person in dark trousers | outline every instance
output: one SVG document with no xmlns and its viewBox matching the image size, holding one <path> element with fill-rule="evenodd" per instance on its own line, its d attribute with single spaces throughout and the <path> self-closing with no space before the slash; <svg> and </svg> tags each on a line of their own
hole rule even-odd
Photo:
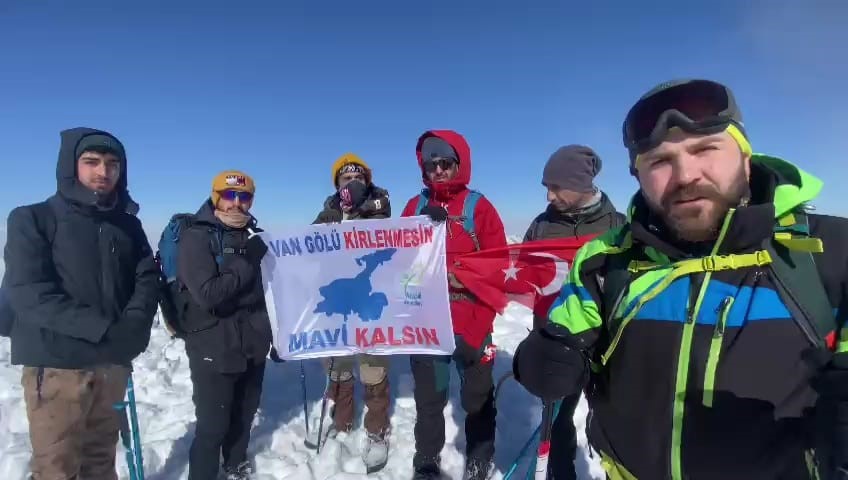
<svg viewBox="0 0 848 480">
<path fill-rule="evenodd" d="M 354 356 L 324 358 L 323 362 L 330 378 L 327 394 L 332 403 L 332 424 L 325 431 L 326 436 L 352 431 L 355 412 L 353 369 L 357 360 L 359 364 L 359 379 L 364 387 L 364 398 L 367 409 L 364 420 L 364 425 L 367 432 L 367 441 L 362 454 L 368 474 L 383 469 L 388 459 L 388 434 L 390 426 L 389 411 L 390 404 L 388 371 L 389 356 L 361 354 Z M 390 218 L 391 210 L 388 192 L 372 183 L 372 169 L 359 157 L 352 153 L 346 153 L 336 160 L 331 168 L 331 174 L 336 191 L 325 200 L 323 208 L 313 223 L 336 223 L 349 220 Z M 317 447 L 320 418 L 316 418 L 308 440 L 307 445 Z"/>
<path fill-rule="evenodd" d="M 824 183 L 786 160 L 753 152 L 731 89 L 714 81 L 697 79 L 663 82 L 641 97 L 627 113 L 622 134 L 639 187 L 632 200 L 627 223 L 591 240 L 577 253 L 567 281 L 549 312 L 549 324 L 533 331 L 517 347 L 513 366 L 516 379 L 530 392 L 547 402 L 575 395 L 585 388 L 592 414 L 586 433 L 610 479 L 832 480 L 845 478 L 848 468 L 848 339 L 844 327 L 848 314 L 848 219 L 809 212 Z"/>
<path fill-rule="evenodd" d="M 428 215 L 434 222 L 446 222 L 447 240 L 446 244 L 451 315 L 456 339 L 456 349 L 453 356 L 411 355 L 411 366 L 415 387 L 414 394 L 417 416 L 414 432 L 416 452 L 413 459 L 416 480 L 440 479 L 440 454 L 445 442 L 445 428 L 444 409 L 448 400 L 451 361 L 455 362 L 462 380 L 461 387 L 462 406 L 465 411 L 466 462 L 463 480 L 483 480 L 491 474 L 495 444 L 496 410 L 492 375 L 495 351 L 491 336 L 496 312 L 480 301 L 449 271 L 455 256 L 479 250 L 506 247 L 506 237 L 502 220 L 491 202 L 481 195 L 473 210 L 474 232 L 467 232 L 463 226 L 463 213 L 466 200 L 472 193 L 468 186 L 471 179 L 471 155 L 469 146 L 463 136 L 451 130 L 426 131 L 418 140 L 416 150 L 418 166 L 425 188 L 426 203 L 419 210 L 420 196 L 413 197 L 405 206 L 401 216 Z"/>
<path fill-rule="evenodd" d="M 626 222 L 626 217 L 617 211 L 606 194 L 595 185 L 594 181 L 602 167 L 602 160 L 590 147 L 581 145 L 569 145 L 560 148 L 550 156 L 543 170 L 542 184 L 547 190 L 548 207 L 532 221 L 524 237 L 524 241 L 569 238 L 601 234 Z M 559 412 L 554 421 L 551 437 L 551 451 L 548 467 L 550 480 L 573 480 L 577 478 L 574 463 L 577 445 L 576 433 L 573 421 L 574 412 L 580 399 L 579 393 L 563 399 Z M 544 328 L 548 318 L 538 315 L 534 315 L 534 328 Z"/>
<path fill-rule="evenodd" d="M 87 128 L 75 128 L 61 132 L 56 194 L 41 203 L 16 208 L 9 214 L 5 252 L 4 290 L 10 304 L 7 329 L 11 339 L 11 362 L 23 366 L 22 381 L 32 444 L 31 476 L 33 480 L 64 478 L 117 479 L 115 460 L 121 414 L 112 405 L 123 400 L 134 359 L 147 348 L 158 301 L 158 272 L 148 240 L 136 215 L 139 206 L 128 196 L 127 157 L 122 143 L 109 132 Z"/>
<path fill-rule="evenodd" d="M 217 478 L 221 456 L 227 480 L 248 479 L 253 469 L 246 456 L 251 426 L 260 401 L 266 357 L 271 349 L 272 334 L 262 286 L 260 263 L 268 248 L 259 235 L 253 235 L 250 231 L 259 232 L 255 219 L 248 213 L 254 201 L 255 187 L 253 179 L 241 171 L 224 171 L 213 179 L 211 196 L 201 206 L 191 227 L 184 232 L 178 246 L 177 278 L 186 288 L 183 292 L 185 309 L 182 324 L 186 331 L 185 342 L 190 367 L 197 424 L 189 456 L 189 479 L 194 480 L 213 480 Z"/>
</svg>

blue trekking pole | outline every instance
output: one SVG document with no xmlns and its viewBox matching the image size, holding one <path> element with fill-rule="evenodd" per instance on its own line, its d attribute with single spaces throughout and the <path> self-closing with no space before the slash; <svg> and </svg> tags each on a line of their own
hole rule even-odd
<svg viewBox="0 0 848 480">
<path fill-rule="evenodd" d="M 126 406 L 124 402 L 120 404 L 116 404 L 112 407 L 120 411 L 120 435 L 122 443 L 125 449 L 126 461 L 129 472 L 129 480 L 138 480 L 137 473 L 135 467 L 131 435 L 129 431 L 129 425 L 126 412 Z"/>
<path fill-rule="evenodd" d="M 532 444 L 541 430 L 541 423 L 540 423 L 522 447 L 519 452 L 516 458 L 511 465 L 509 469 L 504 476 L 502 480 L 510 480 L 521 462 L 529 450 Z"/>
<path fill-rule="evenodd" d="M 114 410 L 119 411 L 120 433 L 121 440 L 126 452 L 126 461 L 129 472 L 129 480 L 144 480 L 143 461 L 137 415 L 132 374 L 129 375 L 127 386 L 127 400 L 119 402 L 113 405 Z M 130 418 L 128 420 L 128 409 Z"/>
<path fill-rule="evenodd" d="M 130 417 L 133 436 L 133 448 L 135 455 L 135 459 L 137 475 L 137 480 L 144 480 L 143 457 L 142 446 L 134 393 L 134 386 L 132 374 L 130 374 L 128 378 L 127 393 L 130 413 Z"/>
</svg>

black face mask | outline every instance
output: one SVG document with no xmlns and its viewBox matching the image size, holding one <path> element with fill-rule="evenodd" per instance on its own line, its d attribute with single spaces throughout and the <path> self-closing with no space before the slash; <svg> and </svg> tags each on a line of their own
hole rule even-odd
<svg viewBox="0 0 848 480">
<path fill-rule="evenodd" d="M 343 211 L 350 211 L 360 206 L 365 201 L 366 197 L 367 187 L 365 183 L 359 180 L 352 180 L 338 191 L 341 206 Z"/>
</svg>

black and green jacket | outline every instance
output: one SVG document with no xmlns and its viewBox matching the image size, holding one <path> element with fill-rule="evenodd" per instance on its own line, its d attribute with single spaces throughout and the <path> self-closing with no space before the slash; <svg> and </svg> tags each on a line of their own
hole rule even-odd
<svg viewBox="0 0 848 480">
<path fill-rule="evenodd" d="M 802 360 L 802 352 L 820 345 L 806 319 L 798 318 L 796 305 L 783 294 L 766 246 L 778 241 L 775 228 L 818 194 L 823 183 L 784 161 L 756 154 L 752 159 L 750 204 L 729 211 L 712 250 L 693 255 L 672 244 L 660 221 L 652 217 L 639 193 L 632 200 L 628 223 L 593 240 L 578 252 L 568 279 L 550 312 L 550 322 L 565 327 L 593 361 L 593 382 L 587 393 L 593 413 L 588 429 L 589 440 L 602 456 L 602 462 L 611 479 L 733 480 L 814 478 L 810 461 L 815 444 L 812 425 L 818 395 L 808 384 L 812 373 Z M 848 219 L 808 214 L 810 236 L 820 239 L 824 252 L 814 254 L 818 272 L 836 318 L 831 320 L 835 329 L 845 319 L 846 283 L 848 276 Z M 837 355 L 848 350 L 848 341 L 837 344 Z M 626 286 L 613 293 L 607 286 L 616 283 Z"/>
</svg>

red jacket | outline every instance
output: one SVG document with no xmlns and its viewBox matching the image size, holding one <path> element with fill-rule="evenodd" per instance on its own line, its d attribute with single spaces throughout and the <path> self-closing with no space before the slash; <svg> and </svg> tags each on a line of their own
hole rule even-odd
<svg viewBox="0 0 848 480">
<path fill-rule="evenodd" d="M 424 185 L 428 188 L 430 195 L 428 204 L 446 207 L 449 216 L 461 216 L 465 197 L 469 194 L 468 184 L 471 178 L 471 160 L 470 149 L 465 139 L 459 134 L 450 130 L 433 130 L 425 132 L 419 139 L 416 148 L 416 154 Z M 471 346 L 477 348 L 482 347 L 485 339 L 493 330 L 495 311 L 483 303 L 464 300 L 451 301 L 451 312 L 454 332 L 459 335 Z M 459 170 L 455 178 L 449 182 L 431 184 L 422 170 L 421 145 L 423 140 L 432 136 L 437 136 L 452 146 L 457 153 L 459 164 Z M 474 212 L 475 229 L 481 250 L 507 246 L 503 223 L 495 207 L 483 196 L 477 203 Z M 459 221 L 448 220 L 446 250 L 448 273 L 452 268 L 454 258 L 459 255 L 475 251 L 474 243 Z M 413 216 L 418 203 L 418 195 L 408 201 L 400 216 Z M 469 293 L 466 289 L 458 289 L 451 286 L 449 291 Z"/>
</svg>

